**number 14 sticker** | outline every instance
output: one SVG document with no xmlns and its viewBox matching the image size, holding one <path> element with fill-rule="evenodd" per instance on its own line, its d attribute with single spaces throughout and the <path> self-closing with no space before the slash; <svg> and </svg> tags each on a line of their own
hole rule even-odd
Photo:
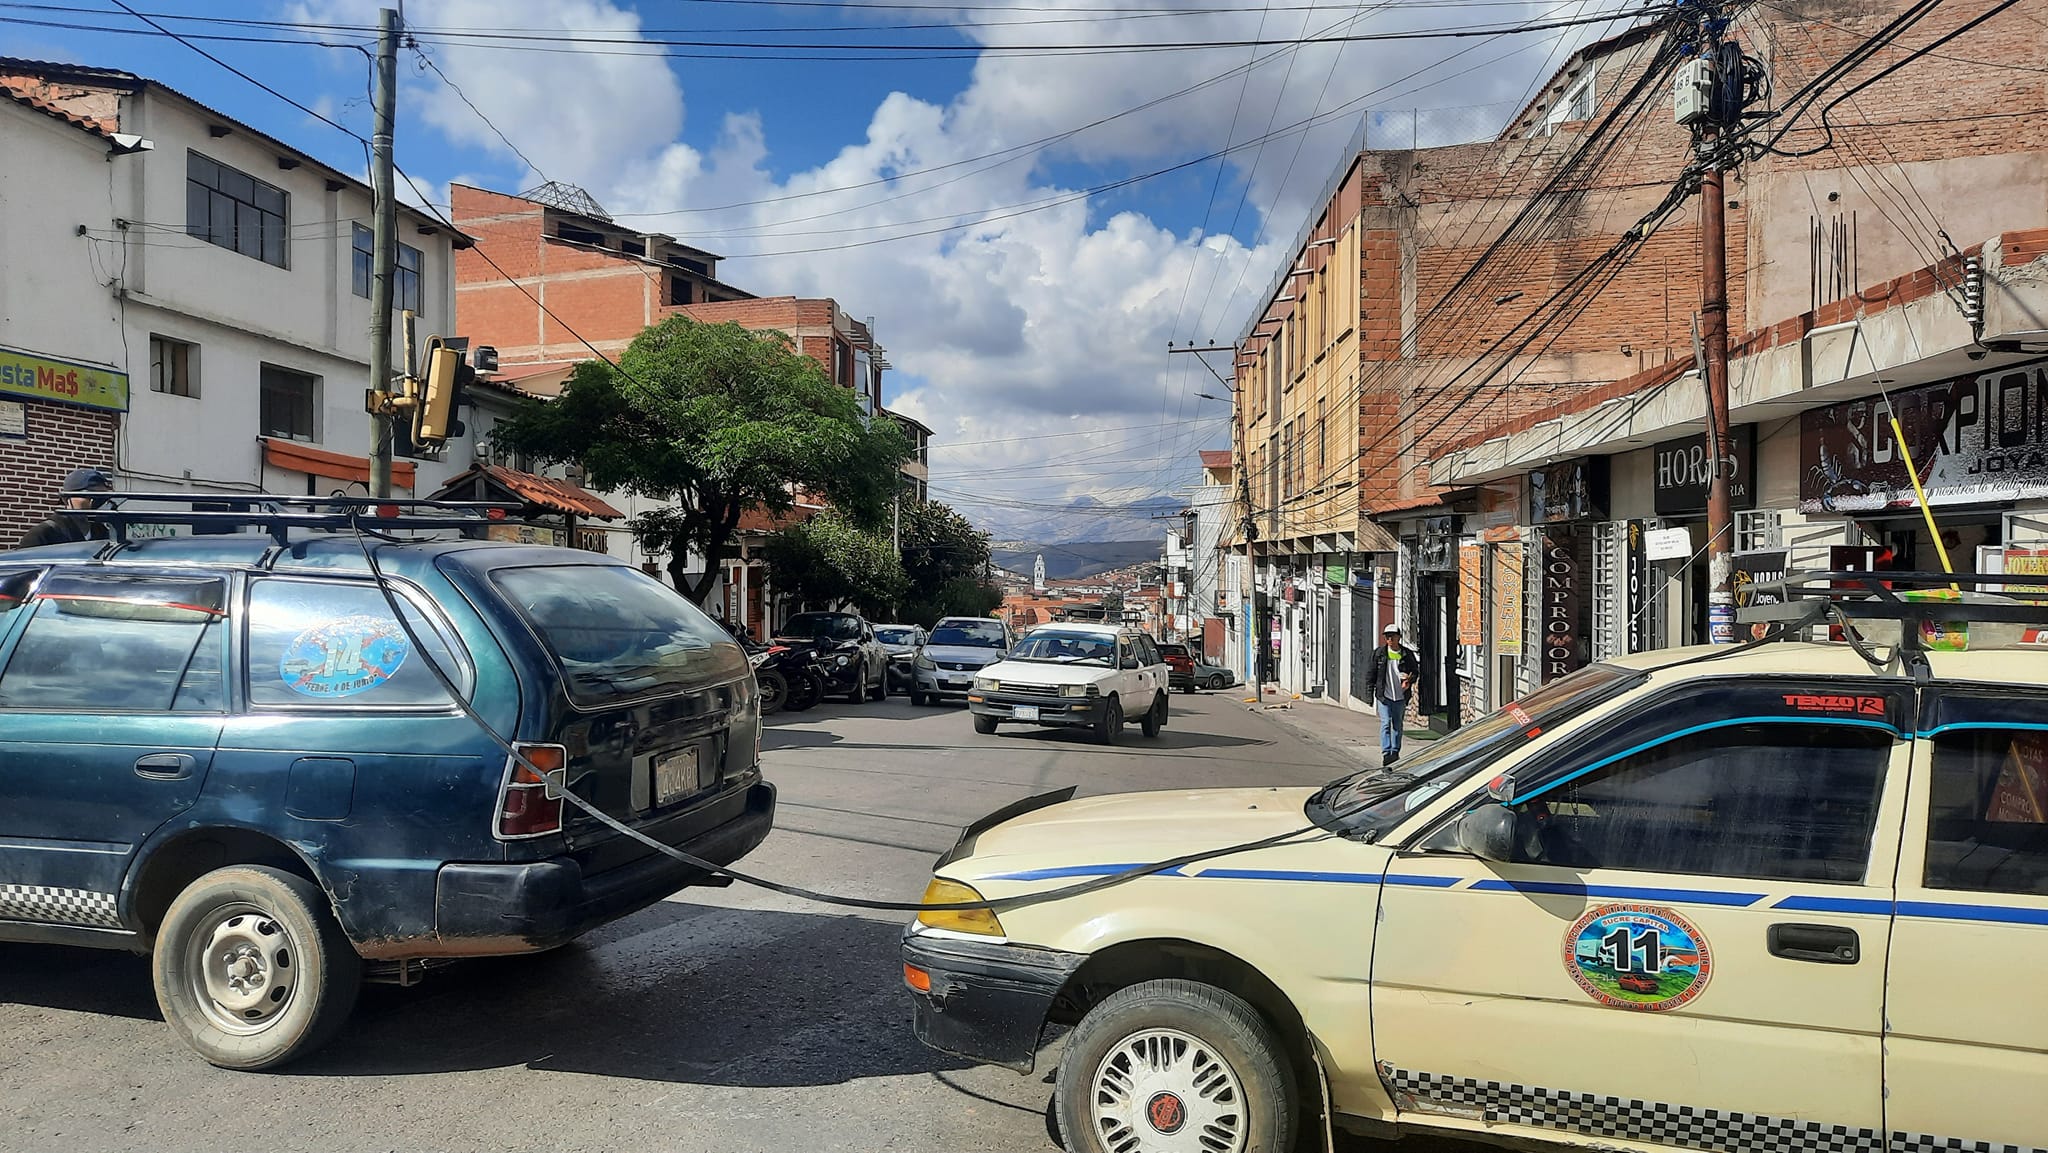
<svg viewBox="0 0 2048 1153">
<path fill-rule="evenodd" d="M 1714 963 L 1708 943 L 1698 929 L 1676 911 L 1658 906 L 1619 904 L 1596 907 L 1579 918 L 1565 934 L 1563 959 L 1575 983 L 1597 1002 L 1612 1007 L 1653 1012 L 1666 1011 L 1686 1005 L 1704 991 Z"/>
</svg>

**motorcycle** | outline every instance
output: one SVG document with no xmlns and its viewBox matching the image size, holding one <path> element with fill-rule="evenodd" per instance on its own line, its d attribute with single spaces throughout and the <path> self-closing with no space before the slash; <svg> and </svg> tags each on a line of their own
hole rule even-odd
<svg viewBox="0 0 2048 1153">
<path fill-rule="evenodd" d="M 784 710 L 803 711 L 813 707 L 822 700 L 825 690 L 825 676 L 813 653 L 784 645 L 756 645 L 748 646 L 748 657 L 761 692 L 761 712 L 764 717 Z"/>
</svg>

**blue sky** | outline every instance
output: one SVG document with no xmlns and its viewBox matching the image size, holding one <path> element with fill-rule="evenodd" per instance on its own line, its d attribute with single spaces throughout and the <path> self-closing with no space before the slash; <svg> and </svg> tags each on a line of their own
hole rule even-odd
<svg viewBox="0 0 2048 1153">
<path fill-rule="evenodd" d="M 1355 6 L 1304 0 L 1199 0 L 1203 15 L 1161 14 L 1162 0 L 992 0 L 964 9 L 683 0 L 409 0 L 405 15 L 423 50 L 461 93 L 403 52 L 398 163 L 440 199 L 451 180 L 516 192 L 549 177 L 585 187 L 619 219 L 728 255 L 723 276 L 755 292 L 834 296 L 851 315 L 873 318 L 894 365 L 887 401 L 936 428 L 935 492 L 997 529 L 1033 519 L 1029 505 L 1088 494 L 1110 504 L 1172 494 L 1193 478 L 1195 449 L 1228 444 L 1219 383 L 1186 357 L 1167 357 L 1167 341 L 1233 340 L 1368 110 L 1374 141 L 1481 137 L 1508 117 L 1536 81 L 1597 28 L 1484 37 L 1052 56 L 1046 45 L 1268 40 L 1507 24 L 1621 8 L 1594 0 L 1392 0 Z M 0 53 L 120 67 L 157 79 L 350 171 L 364 169 L 364 147 L 165 37 L 32 26 L 27 20 L 144 29 L 110 0 L 68 0 L 107 15 L 0 7 Z M 203 40 L 207 51 L 367 137 L 367 58 L 354 48 Z M 201 0 L 128 0 L 179 33 L 362 43 L 378 0 L 206 3 Z M 647 44 L 657 39 L 793 43 L 931 45 L 932 52 L 877 61 L 677 58 L 731 50 Z M 1104 194 L 1086 190 L 1197 159 L 1227 144 L 1240 150 Z M 168 19 L 178 15 L 340 26 L 314 32 Z"/>
</svg>

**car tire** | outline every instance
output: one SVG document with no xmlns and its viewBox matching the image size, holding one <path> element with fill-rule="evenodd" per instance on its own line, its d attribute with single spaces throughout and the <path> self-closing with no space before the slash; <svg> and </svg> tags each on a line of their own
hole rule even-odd
<svg viewBox="0 0 2048 1153">
<path fill-rule="evenodd" d="M 762 669 L 755 672 L 760 694 L 760 711 L 763 716 L 775 715 L 789 705 L 791 686 L 787 677 L 777 669 Z"/>
<path fill-rule="evenodd" d="M 1118 696 L 1111 695 L 1105 703 L 1103 712 L 1097 722 L 1095 734 L 1097 742 L 1106 745 L 1113 745 L 1120 740 L 1125 717 Z"/>
<path fill-rule="evenodd" d="M 1204 687 L 1211 690 L 1220 690 L 1228 687 L 1225 678 L 1218 676 L 1212 676 L 1207 681 Z"/>
<path fill-rule="evenodd" d="M 815 674 L 801 674 L 791 683 L 791 693 L 786 708 L 790 711 L 807 711 L 822 702 L 824 694 L 823 682 Z"/>
<path fill-rule="evenodd" d="M 916 708 L 921 708 L 926 706 L 928 698 L 924 692 L 920 689 L 913 688 L 910 693 L 911 705 Z"/>
<path fill-rule="evenodd" d="M 889 676 L 886 663 L 881 669 L 881 673 L 872 689 L 872 699 L 886 702 L 890 696 Z"/>
<path fill-rule="evenodd" d="M 984 735 L 992 735 L 998 731 L 998 722 L 996 718 L 976 714 L 973 718 L 974 728 L 977 733 Z"/>
<path fill-rule="evenodd" d="M 1146 739 L 1158 739 L 1167 722 L 1169 707 L 1168 703 L 1169 693 L 1160 692 L 1155 695 L 1155 703 L 1141 721 L 1141 732 Z"/>
<path fill-rule="evenodd" d="M 1285 1153 L 1292 1149 L 1300 1101 L 1293 1071 L 1277 1032 L 1248 1002 L 1222 989 L 1190 980 L 1151 980 L 1119 990 L 1092 1007 L 1069 1036 L 1055 1079 L 1054 1108 L 1064 1146 L 1070 1153 L 1097 1153 L 1149 1147 L 1141 1139 L 1162 1132 L 1161 1118 L 1178 1119 L 1173 1128 L 1197 1124 L 1222 1147 L 1240 1148 L 1246 1153 Z M 1131 1068 L 1142 1069 L 1150 1094 L 1143 1100 L 1126 1089 Z"/>
<path fill-rule="evenodd" d="M 177 1036 L 212 1065 L 246 1071 L 276 1068 L 324 1046 L 353 1011 L 361 983 L 362 962 L 337 924 L 326 895 L 311 880 L 268 866 L 230 866 L 206 873 L 184 889 L 171 904 L 159 928 L 152 958 L 153 983 L 162 1014 Z"/>
</svg>

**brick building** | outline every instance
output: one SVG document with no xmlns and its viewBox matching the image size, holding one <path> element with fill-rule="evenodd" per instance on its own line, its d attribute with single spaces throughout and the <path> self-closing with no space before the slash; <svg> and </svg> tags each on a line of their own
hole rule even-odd
<svg viewBox="0 0 2048 1153">
<path fill-rule="evenodd" d="M 615 221 L 583 190 L 553 183 L 515 196 L 455 183 L 451 188 L 452 218 L 477 244 L 456 261 L 456 304 L 461 334 L 499 350 L 498 387 L 543 400 L 556 395 L 575 364 L 599 355 L 615 359 L 645 327 L 678 313 L 711 324 L 730 322 L 751 330 L 782 332 L 836 382 L 856 394 L 864 415 L 882 415 L 883 379 L 889 363 L 868 321 L 856 320 L 830 298 L 760 297 L 718 278 L 720 256 L 661 234 L 638 231 Z M 730 561 L 711 602 L 764 638 L 777 607 L 755 549 L 777 525 L 751 515 L 740 527 L 740 556 Z M 915 452 L 905 467 L 906 487 L 915 499 L 924 498 L 929 428 L 890 413 L 912 438 Z M 630 517 L 646 510 L 647 502 L 625 494 L 605 494 Z M 625 522 L 611 526 L 615 553 L 633 549 Z"/>
<path fill-rule="evenodd" d="M 1655 21 L 1578 51 L 1492 139 L 1411 150 L 1349 149 L 1239 342 L 1234 453 L 1240 467 L 1239 500 L 1257 535 L 1234 546 L 1252 560 L 1251 619 L 1267 679 L 1371 708 L 1354 673 L 1385 622 L 1401 622 L 1426 656 L 1418 707 L 1440 725 L 1523 692 L 1577 661 L 1639 646 L 1704 640 L 1703 566 L 1676 561 L 1652 576 L 1663 591 L 1633 614 L 1606 609 L 1625 576 L 1627 522 L 1701 535 L 1702 509 L 1668 492 L 1654 515 L 1656 444 L 1699 435 L 1704 416 L 1690 332 L 1699 297 L 1698 196 L 1664 204 L 1695 154 L 1671 107 L 1674 39 Z M 1751 155 L 1726 179 L 1730 328 L 1742 354 L 1770 332 L 1803 355 L 1804 388 L 1745 406 L 1740 397 L 1765 395 L 1764 361 L 1736 356 L 1737 423 L 1750 425 L 1763 490 L 1750 543 L 1788 534 L 1846 548 L 1867 537 L 1796 494 L 1802 439 L 1798 407 L 1874 389 L 1871 380 L 1936 380 L 1955 364 L 1923 364 L 1907 376 L 1836 381 L 1813 365 L 1815 355 L 1873 356 L 1907 372 L 1914 334 L 1928 352 L 1951 324 L 1899 304 L 1907 288 L 1962 296 L 1960 245 L 1990 237 L 1976 263 L 2019 284 L 2012 235 L 2048 222 L 2048 131 L 2013 110 L 2044 106 L 2041 74 L 2009 67 L 2015 34 L 2038 46 L 2044 0 L 2023 5 L 1864 88 L 1848 91 L 1982 12 L 1926 12 L 1905 39 L 1820 87 L 1818 102 L 1788 120 L 1782 155 Z M 1794 94 L 1911 6 L 1901 0 L 1851 6 L 1815 1 L 1740 7 L 1729 35 L 1759 62 L 1779 97 Z M 1531 611 L 1546 593 L 1532 578 L 1547 543 L 1585 573 L 1570 659 L 1546 663 Z M 1890 301 L 1902 349 L 1837 350 L 1840 337 L 1783 335 L 1864 319 L 1863 336 Z M 1925 107 L 1930 84 L 1943 91 L 1939 115 Z M 1582 279 L 1610 249 L 1623 258 Z M 1569 437 L 1557 421 L 1580 413 Z M 1826 131 L 1816 110 L 1834 102 Z"/>
</svg>

